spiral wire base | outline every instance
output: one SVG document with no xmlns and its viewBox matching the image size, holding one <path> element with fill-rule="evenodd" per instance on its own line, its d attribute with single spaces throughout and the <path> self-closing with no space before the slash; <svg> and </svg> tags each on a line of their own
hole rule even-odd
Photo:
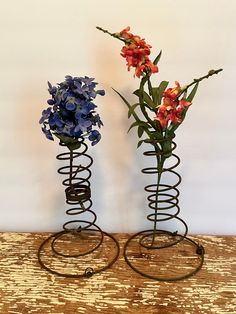
<svg viewBox="0 0 236 314">
<path fill-rule="evenodd" d="M 147 197 L 149 207 L 153 212 L 147 215 L 147 219 L 153 224 L 153 228 L 149 230 L 144 230 L 133 235 L 127 240 L 124 249 L 124 257 L 127 264 L 135 271 L 141 275 L 154 280 L 163 281 L 175 281 L 185 279 L 197 273 L 202 267 L 204 260 L 204 249 L 202 245 L 187 237 L 188 227 L 185 221 L 178 216 L 180 211 L 179 202 L 178 198 L 180 193 L 178 187 L 182 180 L 180 175 L 174 170 L 180 163 L 180 159 L 177 155 L 172 153 L 177 146 L 175 142 L 171 141 L 171 147 L 169 151 L 168 160 L 172 159 L 171 166 L 159 167 L 164 154 L 163 150 L 160 149 L 163 143 L 153 143 L 154 150 L 144 152 L 144 156 L 155 156 L 157 160 L 157 166 L 153 167 L 143 168 L 142 173 L 157 176 L 157 182 L 153 184 L 148 185 L 143 189 L 149 194 Z M 183 229 L 181 233 L 177 230 L 171 231 L 166 230 L 166 226 L 162 229 L 157 228 L 158 225 L 165 224 L 171 220 L 181 225 Z M 170 275 L 165 274 L 168 267 Z M 173 180 L 175 183 L 168 183 Z M 167 177 L 163 181 L 163 176 Z"/>
<path fill-rule="evenodd" d="M 68 221 L 64 223 L 62 231 L 53 234 L 43 241 L 38 250 L 38 260 L 42 268 L 46 269 L 50 273 L 65 277 L 71 277 L 75 278 L 88 277 L 101 272 L 112 266 L 118 258 L 119 254 L 119 245 L 116 239 L 112 235 L 105 232 L 95 223 L 97 219 L 95 212 L 91 209 L 93 204 L 91 199 L 90 178 L 92 174 L 90 168 L 93 162 L 93 158 L 86 153 L 88 148 L 86 144 L 81 140 L 79 149 L 75 151 L 71 151 L 59 154 L 56 158 L 60 161 L 69 161 L 69 165 L 63 166 L 58 169 L 59 174 L 66 176 L 62 183 L 65 187 L 66 203 L 72 207 L 66 210 L 67 216 L 77 216 L 78 218 Z M 105 250 L 114 256 L 108 258 L 105 255 Z M 89 215 L 90 219 L 79 218 L 82 215 Z M 82 268 L 79 272 L 76 270 L 78 267 Z M 69 268 L 67 272 L 60 270 Z"/>
</svg>

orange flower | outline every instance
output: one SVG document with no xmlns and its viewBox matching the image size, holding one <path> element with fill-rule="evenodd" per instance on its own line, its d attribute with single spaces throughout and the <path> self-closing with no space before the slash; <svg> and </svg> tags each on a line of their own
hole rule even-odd
<svg viewBox="0 0 236 314">
<path fill-rule="evenodd" d="M 181 99 L 179 102 L 179 106 L 184 109 L 192 104 L 192 102 L 189 102 L 185 99 Z"/>
<path fill-rule="evenodd" d="M 143 64 L 139 65 L 138 65 L 135 70 L 135 75 L 139 78 L 142 74 L 145 69 L 145 65 Z"/>
<path fill-rule="evenodd" d="M 176 99 L 181 90 L 181 89 L 180 85 L 178 81 L 175 81 L 176 87 L 174 88 L 168 88 L 163 94 L 164 97 L 167 97 L 171 99 Z"/>
<path fill-rule="evenodd" d="M 181 123 L 182 121 L 182 113 L 186 108 L 187 107 L 191 105 L 192 103 L 183 98 L 179 101 L 178 96 L 181 90 L 180 84 L 176 81 L 176 83 L 175 81 L 176 87 L 167 89 L 163 94 L 163 104 L 160 105 L 157 111 L 156 117 L 153 119 L 159 121 L 162 127 L 165 128 L 167 127 L 169 121 L 173 123 Z"/>
<path fill-rule="evenodd" d="M 133 37 L 133 34 L 129 33 L 130 29 L 130 27 L 128 26 L 120 32 L 120 37 L 124 38 L 125 39 L 129 39 Z"/>
<path fill-rule="evenodd" d="M 148 67 L 150 69 L 151 73 L 157 73 L 158 71 L 158 67 L 151 62 L 152 61 L 147 61 L 146 63 L 146 67 Z"/>
<path fill-rule="evenodd" d="M 148 56 L 149 56 L 151 51 L 150 50 L 151 46 L 146 43 L 145 40 L 140 38 L 140 36 L 131 34 L 130 31 L 130 27 L 127 27 L 119 33 L 120 37 L 126 40 L 126 45 L 122 48 L 121 52 L 121 56 L 125 58 L 127 62 L 128 70 L 129 71 L 131 67 L 136 67 L 134 76 L 135 74 L 138 78 L 139 77 L 145 72 L 154 73 L 158 72 L 158 67 L 151 62 Z"/>
</svg>

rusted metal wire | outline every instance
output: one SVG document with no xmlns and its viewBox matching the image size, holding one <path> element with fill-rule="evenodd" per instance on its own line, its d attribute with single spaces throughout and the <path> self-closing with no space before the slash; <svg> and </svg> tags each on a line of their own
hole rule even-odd
<svg viewBox="0 0 236 314">
<path fill-rule="evenodd" d="M 70 150 L 66 152 L 61 153 L 56 157 L 60 161 L 65 162 L 69 161 L 69 164 L 63 166 L 58 169 L 58 173 L 66 177 L 62 182 L 65 187 L 66 203 L 72 207 L 66 210 L 66 214 L 69 216 L 75 216 L 79 218 L 75 219 L 71 219 L 64 223 L 63 230 L 52 235 L 45 240 L 40 246 L 38 252 L 38 260 L 41 266 L 42 267 L 51 273 L 61 276 L 78 278 L 83 277 L 90 277 L 95 274 L 105 270 L 113 265 L 114 262 L 118 259 L 119 253 L 119 245 L 116 239 L 112 235 L 105 232 L 96 224 L 97 217 L 92 208 L 93 203 L 91 197 L 90 179 L 92 174 L 90 168 L 93 163 L 93 160 L 91 156 L 87 154 L 88 147 L 82 138 L 81 140 L 79 149 L 74 151 Z M 79 258 L 94 252 L 104 243 L 104 237 L 108 237 L 112 241 L 115 246 L 114 255 L 112 259 L 104 266 L 100 267 L 96 266 L 96 259 L 94 259 L 94 267 L 89 267 L 79 274 L 73 274 L 57 271 L 44 262 L 43 257 L 45 258 L 44 248 L 49 245 L 54 256 L 68 258 L 68 264 L 70 258 Z M 62 241 L 63 236 L 67 234 L 71 234 L 78 237 L 82 241 L 82 236 L 84 232 L 90 233 L 96 236 L 96 243 L 90 247 L 77 254 L 65 253 L 64 250 L 57 248 L 58 240 Z M 78 217 L 85 214 L 90 216 L 90 221 Z M 62 143 L 61 146 L 65 146 Z"/>
<path fill-rule="evenodd" d="M 204 259 L 204 248 L 199 244 L 187 237 L 188 227 L 185 221 L 178 216 L 180 212 L 179 201 L 179 192 L 178 187 L 182 180 L 180 175 L 174 170 L 180 163 L 180 158 L 175 154 L 173 152 L 177 146 L 173 139 L 173 138 L 151 143 L 153 149 L 148 151 L 144 152 L 144 156 L 149 157 L 154 157 L 157 162 L 156 166 L 146 168 L 142 169 L 142 173 L 155 176 L 157 178 L 155 183 L 145 186 L 144 190 L 148 193 L 147 199 L 149 208 L 152 212 L 147 215 L 147 220 L 153 224 L 153 228 L 149 230 L 145 230 L 137 233 L 131 236 L 126 243 L 124 249 L 124 257 L 128 265 L 135 271 L 143 276 L 160 281 L 175 281 L 187 278 L 191 276 L 201 269 Z M 183 240 L 195 247 L 195 252 L 200 261 L 187 273 L 183 275 L 161 276 L 158 275 L 158 264 L 157 267 L 156 275 L 152 275 L 138 268 L 133 261 L 132 254 L 128 252 L 133 241 L 139 242 L 138 243 L 140 250 L 143 248 L 148 250 L 149 253 L 158 254 L 160 255 L 165 248 L 173 247 Z M 183 229 L 181 233 L 177 230 L 171 231 L 159 228 L 158 225 L 171 220 L 174 220 L 182 225 Z M 165 145 L 164 141 L 172 141 L 168 151 L 164 150 Z M 166 236 L 166 241 L 158 241 L 158 237 Z M 172 161 L 171 165 L 165 166 L 166 162 L 171 159 Z M 169 183 L 170 177 L 174 178 L 175 183 Z M 163 180 L 163 175 L 167 175 L 169 178 Z"/>
</svg>

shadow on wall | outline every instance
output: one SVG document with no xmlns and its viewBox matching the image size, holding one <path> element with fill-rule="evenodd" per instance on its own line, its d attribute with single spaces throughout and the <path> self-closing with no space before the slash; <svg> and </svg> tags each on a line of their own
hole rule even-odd
<svg viewBox="0 0 236 314">
<path fill-rule="evenodd" d="M 103 159 L 99 161 L 103 170 L 104 168 L 104 181 L 102 185 L 104 190 L 100 193 L 102 196 L 105 209 L 104 213 L 108 218 L 116 231 L 133 231 L 139 229 L 143 224 L 143 213 L 146 207 L 145 198 L 143 191 L 144 186 L 142 183 L 140 169 L 137 169 L 138 159 L 137 149 L 136 151 L 137 140 L 136 131 L 127 134 L 130 125 L 133 121 L 132 119 L 128 120 L 127 115 L 127 107 L 111 88 L 113 87 L 119 90 L 119 86 L 124 86 L 119 91 L 133 103 L 134 99 L 132 88 L 132 73 L 126 73 L 125 61 L 120 58 L 118 49 L 115 54 L 107 52 L 106 47 L 99 42 L 99 44 L 95 42 L 97 54 L 99 57 L 99 62 L 94 63 L 95 68 L 99 82 L 104 82 L 104 89 L 106 89 L 106 97 L 104 97 L 104 105 L 100 111 L 104 124 L 102 144 L 102 155 Z M 130 83 L 126 83 L 130 88 L 124 87 L 125 76 L 129 77 Z"/>
<path fill-rule="evenodd" d="M 60 227 L 60 223 L 58 223 L 58 213 L 61 213 L 64 200 L 63 190 L 60 185 L 60 180 L 57 173 L 58 163 L 55 157 L 58 152 L 58 143 L 48 141 L 40 129 L 40 126 L 38 122 L 41 116 L 42 110 L 46 108 L 47 105 L 46 100 L 48 99 L 43 96 L 38 91 L 45 87 L 40 85 L 42 85 L 42 82 L 35 85 L 40 87 L 36 90 L 28 87 L 22 88 L 18 99 L 15 128 L 15 140 L 18 145 L 18 151 L 23 155 L 27 165 L 27 171 L 24 172 L 27 177 L 28 186 L 25 186 L 25 197 L 28 197 L 33 203 L 28 203 L 28 210 L 40 220 L 46 228 L 52 229 Z M 39 228 L 45 228 L 40 225 Z M 32 216 L 32 221 L 35 221 Z"/>
</svg>

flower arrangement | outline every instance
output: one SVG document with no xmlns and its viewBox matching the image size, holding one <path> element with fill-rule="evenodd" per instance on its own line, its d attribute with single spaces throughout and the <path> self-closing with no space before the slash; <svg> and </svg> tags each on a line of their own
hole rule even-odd
<svg viewBox="0 0 236 314">
<path fill-rule="evenodd" d="M 94 80 L 94 78 L 84 77 L 73 77 L 68 75 L 63 82 L 59 83 L 58 86 L 54 86 L 48 81 L 48 91 L 51 97 L 47 102 L 49 106 L 47 109 L 43 110 L 39 123 L 43 125 L 42 130 L 46 137 L 50 140 L 54 140 L 53 136 L 55 136 L 71 150 L 76 149 L 80 147 L 80 143 L 79 139 L 84 138 L 88 138 L 92 145 L 97 144 L 101 138 L 100 132 L 93 128 L 97 127 L 100 128 L 103 124 L 99 116 L 95 110 L 96 106 L 93 101 L 97 95 L 105 96 L 105 90 L 94 90 L 97 84 Z"/>
<path fill-rule="evenodd" d="M 197 91 L 199 83 L 203 80 L 208 78 L 213 75 L 219 73 L 223 69 L 211 70 L 206 75 L 194 80 L 189 84 L 182 87 L 178 81 L 175 82 L 175 86 L 167 88 L 169 83 L 168 81 L 163 81 L 157 86 L 153 86 L 151 80 L 151 75 L 158 72 L 159 70 L 157 65 L 161 57 L 161 50 L 153 62 L 149 58 L 151 51 L 151 46 L 143 39 L 140 36 L 132 34 L 129 26 L 117 33 L 112 33 L 98 26 L 97 29 L 125 43 L 121 51 L 121 56 L 125 58 L 129 72 L 131 68 L 135 68 L 134 76 L 141 78 L 139 88 L 133 92 L 138 98 L 138 102 L 132 105 L 117 91 L 115 91 L 122 99 L 128 107 L 128 118 L 132 117 L 136 120 L 131 125 L 129 129 L 137 127 L 138 138 L 142 138 L 144 133 L 148 136 L 144 139 L 140 139 L 138 143 L 138 148 L 143 142 L 154 144 L 159 142 L 160 146 L 155 145 L 156 150 L 162 151 L 162 166 L 165 158 L 171 156 L 171 142 L 175 135 L 175 131 L 183 121 Z M 139 107 L 142 117 L 136 111 Z"/>
</svg>

